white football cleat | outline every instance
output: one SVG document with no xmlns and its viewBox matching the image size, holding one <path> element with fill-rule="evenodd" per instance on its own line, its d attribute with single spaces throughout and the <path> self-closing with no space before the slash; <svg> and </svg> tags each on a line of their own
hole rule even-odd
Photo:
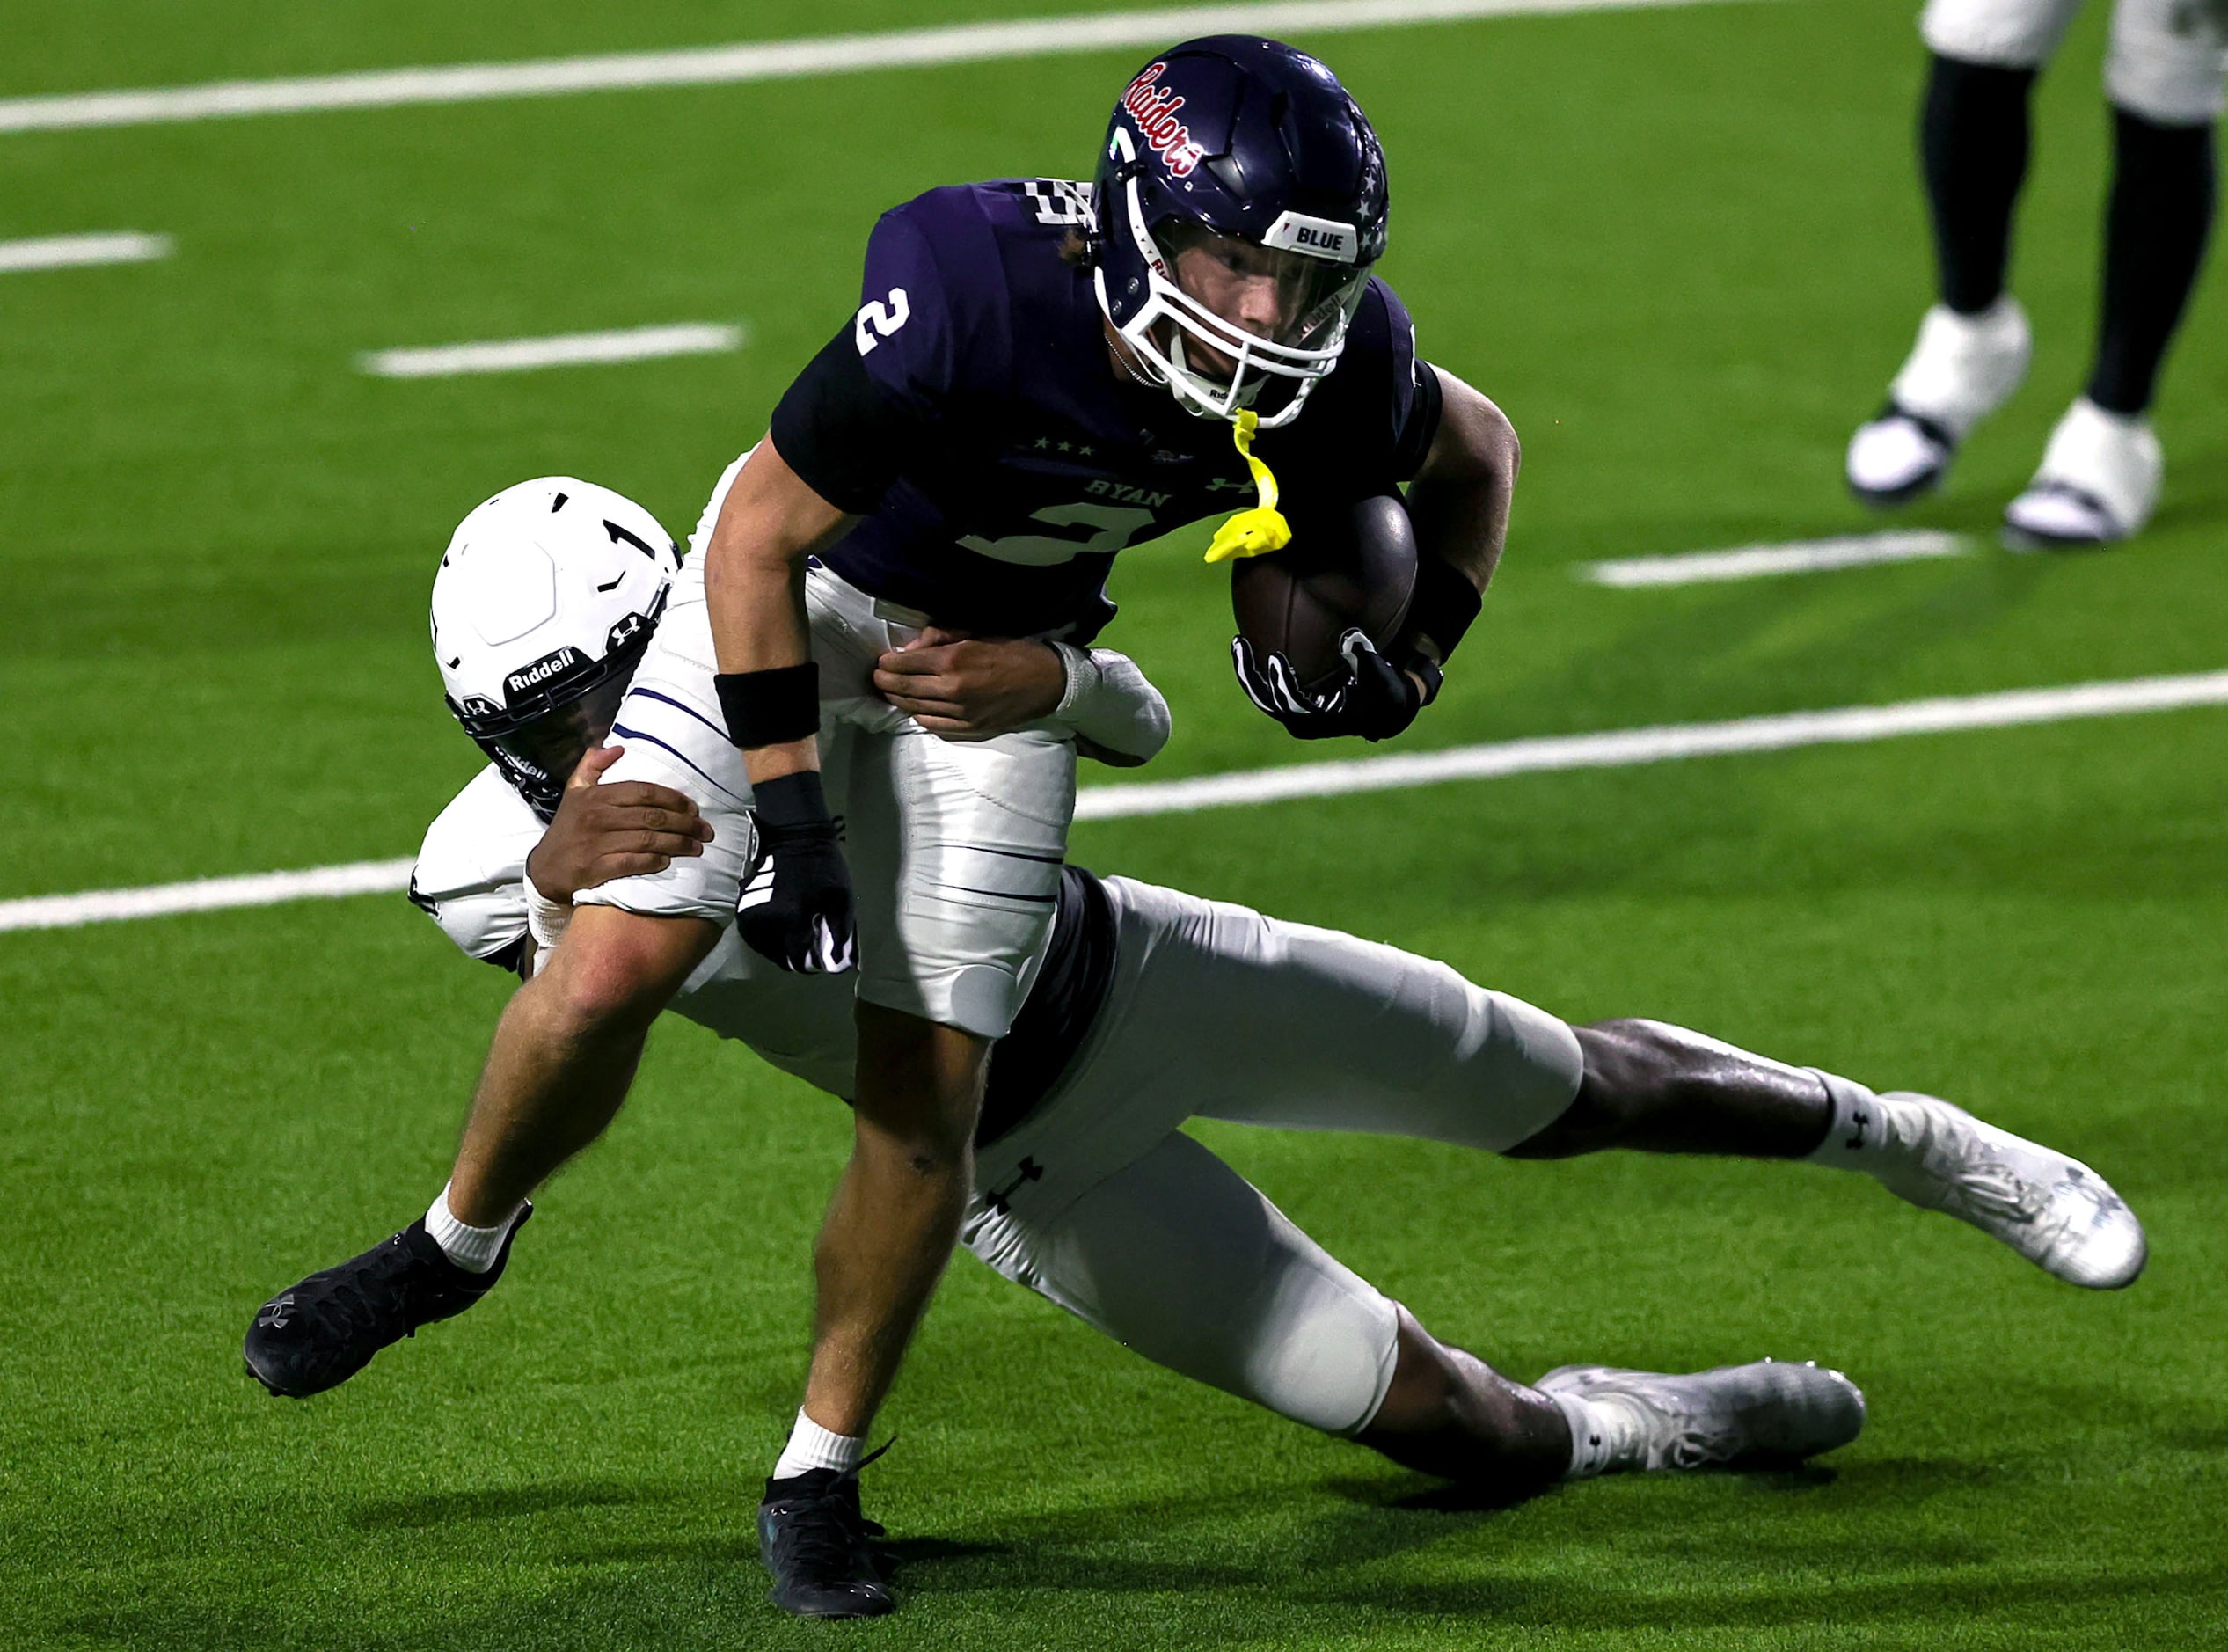
<svg viewBox="0 0 2228 1652">
<path fill-rule="evenodd" d="M 1859 501 L 1880 509 L 1902 505 L 1939 486 L 1960 445 L 1974 427 L 2004 404 L 2023 382 L 2031 355 L 2031 333 L 2024 310 L 2006 293 L 1986 311 L 1969 318 L 1938 303 L 1925 313 L 1913 349 L 1890 385 L 1888 403 L 1877 416 L 1856 430 L 1846 452 L 1846 478 Z"/>
<path fill-rule="evenodd" d="M 1570 1394 L 1603 1410 L 1623 1427 L 1601 1444 L 1609 1452 L 1604 1472 L 1685 1470 L 1747 1460 L 1793 1462 L 1844 1445 L 1858 1437 L 1866 1417 L 1862 1393 L 1839 1371 L 1768 1360 L 1685 1374 L 1656 1373 L 1596 1365 L 1568 1365 L 1550 1371 L 1533 1385 L 1543 1393 Z"/>
<path fill-rule="evenodd" d="M 2163 477 L 2163 451 L 2145 417 L 2109 413 L 2084 397 L 2077 398 L 2053 430 L 2040 467 L 2024 492 L 2006 508 L 2004 537 L 2008 547 L 2022 550 L 2098 546 L 2129 538 L 2147 524 L 2157 505 Z"/>
<path fill-rule="evenodd" d="M 1987 1232 L 2063 1281 L 2090 1289 L 2119 1289 L 2134 1282 L 2146 1264 L 2147 1244 L 2141 1224 L 2105 1179 L 2076 1159 L 1984 1122 L 1939 1098 L 1898 1091 L 1880 1095 L 1888 1139 L 1866 1167 L 1891 1191 L 1915 1205 L 1954 1216 Z"/>
</svg>

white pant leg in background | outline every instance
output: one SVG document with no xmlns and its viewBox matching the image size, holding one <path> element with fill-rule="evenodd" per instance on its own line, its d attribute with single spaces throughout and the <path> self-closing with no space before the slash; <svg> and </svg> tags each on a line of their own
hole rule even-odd
<svg viewBox="0 0 2228 1652">
<path fill-rule="evenodd" d="M 1057 1217 L 1040 1224 L 978 1204 L 964 1230 L 967 1246 L 996 1271 L 1052 1300 L 1143 1356 L 1186 1377 L 1245 1398 L 1300 1423 L 1337 1435 L 1359 1431 L 1374 1417 L 1394 1374 L 1398 1320 L 1396 1305 L 1312 1241 L 1237 1173 L 1192 1138 L 1176 1132 L 1074 1200 Z"/>
<path fill-rule="evenodd" d="M 2195 125 L 2211 122 L 2224 111 L 2224 86 L 2228 84 L 2228 6 L 2220 0 L 2115 0 L 2105 78 L 2107 93 L 2114 105 L 2160 125 Z M 1962 61 L 2008 68 L 2040 69 L 2052 58 L 2078 11 L 2081 0 L 1928 0 L 1921 18 L 1921 34 L 1931 51 Z"/>
<path fill-rule="evenodd" d="M 1187 1117 L 1206 1115 L 1284 1127 L 1406 1135 L 1499 1151 L 1529 1137 L 1567 1109 L 1582 1078 L 1582 1054 L 1567 1025 L 1520 1000 L 1478 987 L 1445 965 L 1346 935 L 1265 917 L 1246 909 L 1117 878 L 1105 881 L 1118 933 L 1114 976 L 1096 1024 L 1056 1092 L 1011 1131 L 977 1150 L 977 1189 L 962 1235 L 976 1256 L 1159 1363 L 1329 1432 L 1353 1432 L 1373 1416 L 1392 1372 L 1398 1318 L 1390 1301 L 1320 1249 L 1237 1174 L 1176 1129 Z"/>
<path fill-rule="evenodd" d="M 2215 122 L 2228 105 L 2228 0 L 2116 0 L 2105 75 L 2107 92 L 2114 105 L 2159 125 L 2194 126 Z"/>
<path fill-rule="evenodd" d="M 1961 61 L 2004 68 L 2040 69 L 2053 56 L 2080 7 L 2081 0 L 1927 0 L 1919 23 L 1922 38 L 1931 51 Z"/>
</svg>

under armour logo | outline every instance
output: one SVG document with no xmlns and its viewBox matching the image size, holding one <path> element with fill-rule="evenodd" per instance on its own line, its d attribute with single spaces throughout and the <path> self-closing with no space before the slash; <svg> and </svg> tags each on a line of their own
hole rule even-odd
<svg viewBox="0 0 2228 1652">
<path fill-rule="evenodd" d="M 1864 1144 L 1868 1116 L 1860 1111 L 1852 1115 L 1852 1123 L 1853 1132 L 1844 1144 L 1848 1151 L 1859 1151 Z"/>
<path fill-rule="evenodd" d="M 294 1294 L 289 1292 L 266 1304 L 259 1312 L 256 1320 L 257 1328 L 284 1329 L 289 1323 L 289 1312 L 295 1303 Z"/>
<path fill-rule="evenodd" d="M 1212 494 L 1226 491 L 1244 493 L 1254 491 L 1253 481 L 1217 478 L 1208 482 L 1206 491 Z"/>
<path fill-rule="evenodd" d="M 1010 1213 L 1010 1197 L 1026 1183 L 1041 1180 L 1045 1173 L 1043 1167 L 1035 1165 L 1033 1158 L 1025 1156 L 1017 1167 L 1014 1180 L 1004 1188 L 992 1191 L 985 1195 L 985 1204 L 996 1213 L 1003 1216 Z"/>
</svg>

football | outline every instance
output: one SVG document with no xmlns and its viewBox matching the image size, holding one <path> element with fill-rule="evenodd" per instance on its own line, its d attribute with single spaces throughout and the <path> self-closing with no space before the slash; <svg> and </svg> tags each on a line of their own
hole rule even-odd
<svg viewBox="0 0 2228 1652">
<path fill-rule="evenodd" d="M 1338 646 L 1347 630 L 1358 627 L 1382 648 L 1391 640 L 1406 618 L 1415 581 L 1417 554 L 1412 525 L 1401 497 L 1391 492 L 1320 512 L 1289 514 L 1293 537 L 1282 551 L 1241 559 L 1233 565 L 1231 595 L 1236 624 L 1259 654 L 1282 653 L 1304 689 L 1315 690 L 1338 679 L 1347 669 Z"/>
</svg>

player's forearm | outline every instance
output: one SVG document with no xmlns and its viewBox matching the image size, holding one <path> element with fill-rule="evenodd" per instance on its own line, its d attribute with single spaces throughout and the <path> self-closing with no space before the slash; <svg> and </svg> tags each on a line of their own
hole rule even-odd
<svg viewBox="0 0 2228 1652">
<path fill-rule="evenodd" d="M 740 678 L 746 684 L 781 684 L 782 679 L 770 674 L 796 671 L 809 661 L 809 631 L 803 602 L 803 556 L 800 550 L 793 561 L 758 545 L 715 540 L 707 552 L 706 584 L 714 647 L 722 676 L 722 698 L 734 698 L 728 684 Z M 816 739 L 810 730 L 789 738 L 768 739 L 747 726 L 737 726 L 737 713 L 729 711 L 730 735 L 742 749 L 746 771 L 754 784 L 798 771 L 818 769 Z"/>
<path fill-rule="evenodd" d="M 805 570 L 807 556 L 839 537 L 852 520 L 814 493 L 786 464 L 770 437 L 759 443 L 731 486 L 705 553 L 707 608 L 731 738 L 744 749 L 746 770 L 754 783 L 818 765 L 811 715 L 789 715 L 799 698 L 795 683 L 809 674 L 810 633 L 805 599 Z M 734 727 L 738 711 L 766 707 L 756 727 Z"/>
</svg>

